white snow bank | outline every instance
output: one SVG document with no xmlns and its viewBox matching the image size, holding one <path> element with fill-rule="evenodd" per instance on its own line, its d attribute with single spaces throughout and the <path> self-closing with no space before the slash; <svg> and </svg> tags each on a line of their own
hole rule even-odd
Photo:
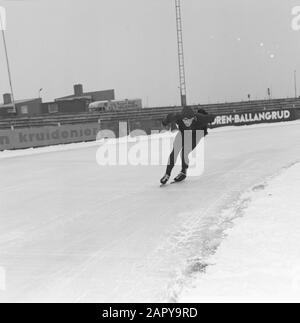
<svg viewBox="0 0 300 323">
<path fill-rule="evenodd" d="M 300 201 L 299 197 L 300 187 L 300 165 L 299 163 L 286 170 L 267 184 L 263 184 L 254 188 L 250 194 L 251 199 L 246 210 L 240 210 L 242 216 L 235 221 L 234 227 L 227 232 L 228 236 L 221 245 L 214 256 L 208 260 L 211 265 L 207 267 L 206 273 L 199 276 L 193 286 L 183 290 L 179 302 L 300 302 Z M 249 195 L 242 200 L 248 199 Z"/>
</svg>

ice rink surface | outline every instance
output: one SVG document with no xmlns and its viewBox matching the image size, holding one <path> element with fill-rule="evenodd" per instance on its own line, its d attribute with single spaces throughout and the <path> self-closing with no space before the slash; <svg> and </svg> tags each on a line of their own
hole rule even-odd
<svg viewBox="0 0 300 323">
<path fill-rule="evenodd" d="M 160 188 L 159 180 L 164 173 L 164 166 L 139 166 L 99 167 L 96 162 L 97 145 L 81 144 L 73 149 L 42 149 L 40 153 L 0 153 L 1 192 L 0 197 L 0 264 L 1 268 L 0 301 L 39 302 L 143 302 L 177 301 L 182 289 L 191 278 L 205 270 L 207 258 L 214 254 L 224 239 L 224 233 L 240 213 L 229 212 L 224 218 L 224 209 L 231 207 L 243 192 L 300 160 L 300 122 L 273 124 L 211 131 L 205 145 L 205 173 L 199 178 L 194 177 L 181 184 Z M 177 175 L 177 168 L 172 175 Z"/>
</svg>

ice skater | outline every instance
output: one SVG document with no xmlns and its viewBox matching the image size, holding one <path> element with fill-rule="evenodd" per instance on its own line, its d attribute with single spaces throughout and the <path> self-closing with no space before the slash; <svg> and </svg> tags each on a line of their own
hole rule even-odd
<svg viewBox="0 0 300 323">
<path fill-rule="evenodd" d="M 187 176 L 187 172 L 189 165 L 189 155 L 197 146 L 203 137 L 208 134 L 207 130 L 208 124 L 213 122 L 216 116 L 208 114 L 204 109 L 199 109 L 197 113 L 190 107 L 184 107 L 181 113 L 170 113 L 162 122 L 163 126 L 168 129 L 171 124 L 176 124 L 179 131 L 175 138 L 173 149 L 170 155 L 165 175 L 161 180 L 161 184 L 164 185 L 169 181 L 172 171 L 176 163 L 179 153 L 181 153 L 181 157 L 182 167 L 181 171 L 177 177 L 175 177 L 174 182 L 180 182 L 185 180 Z"/>
</svg>

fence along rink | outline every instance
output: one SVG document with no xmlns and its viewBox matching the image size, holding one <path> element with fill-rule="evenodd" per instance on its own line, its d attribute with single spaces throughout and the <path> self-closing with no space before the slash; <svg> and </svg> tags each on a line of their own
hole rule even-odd
<svg viewBox="0 0 300 323">
<path fill-rule="evenodd" d="M 115 131 L 116 137 L 122 136 L 118 128 L 118 122 L 122 123 L 122 119 L 119 120 L 95 122 L 91 123 L 82 123 L 74 125 L 48 126 L 25 128 L 0 130 L 0 150 L 4 150 L 30 148 L 62 144 L 90 141 L 96 140 L 99 131 L 105 129 Z M 215 121 L 211 126 L 212 128 L 226 126 L 237 126 L 262 123 L 268 123 L 290 121 L 300 119 L 300 109 L 291 108 L 287 109 L 268 110 L 264 111 L 222 114 L 217 115 Z M 157 117 L 153 118 L 145 118 L 141 117 L 127 120 L 129 131 L 136 129 L 142 130 L 149 133 L 153 130 L 160 129 L 160 119 Z M 122 135 L 128 135 L 128 132 Z"/>
</svg>

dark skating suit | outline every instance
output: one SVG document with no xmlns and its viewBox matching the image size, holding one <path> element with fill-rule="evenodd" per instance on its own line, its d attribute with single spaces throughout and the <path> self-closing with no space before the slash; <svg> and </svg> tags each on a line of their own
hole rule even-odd
<svg viewBox="0 0 300 323">
<path fill-rule="evenodd" d="M 193 109 L 189 107 L 184 107 L 181 113 L 172 113 L 167 116 L 162 122 L 163 126 L 167 127 L 172 124 L 176 124 L 179 130 L 179 131 L 175 138 L 173 151 L 171 153 L 168 164 L 166 174 L 170 176 L 170 175 L 178 157 L 179 153 L 181 153 L 182 165 L 182 172 L 185 174 L 189 166 L 189 160 L 188 156 L 196 147 L 199 143 L 202 138 L 207 135 L 207 128 L 208 124 L 214 122 L 215 116 L 208 114 L 204 110 L 200 110 L 201 113 L 195 113 Z M 195 118 L 190 127 L 186 126 L 182 120 L 186 118 L 190 119 Z"/>
</svg>

